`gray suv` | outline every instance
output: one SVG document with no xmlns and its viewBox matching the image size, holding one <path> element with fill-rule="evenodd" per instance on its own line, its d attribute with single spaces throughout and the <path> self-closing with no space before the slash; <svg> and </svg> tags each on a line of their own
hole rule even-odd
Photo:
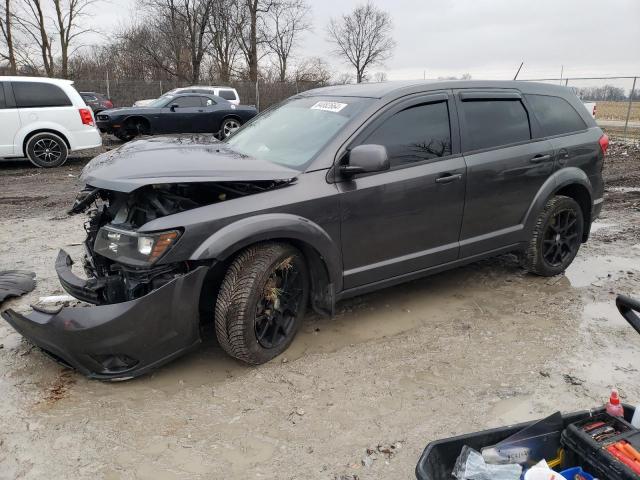
<svg viewBox="0 0 640 480">
<path fill-rule="evenodd" d="M 250 364 L 264 363 L 287 349 L 308 307 L 331 316 L 336 301 L 507 252 L 518 252 L 529 272 L 546 276 L 561 274 L 574 259 L 603 203 L 602 168 L 608 141 L 577 97 L 567 87 L 525 82 L 446 81 L 390 83 L 328 87 L 299 94 L 254 118 L 222 143 L 206 136 L 144 138 L 98 156 L 86 166 L 82 178 L 86 184 L 71 211 L 88 212 L 85 269 L 87 279 L 72 274 L 70 257 L 61 250 L 55 266 L 65 290 L 93 306 L 34 312 L 25 316 L 8 309 L 2 316 L 26 337 L 58 359 L 97 379 L 122 379 L 141 374 L 199 345 L 202 323 L 213 323 L 219 344 L 232 356 Z"/>
</svg>

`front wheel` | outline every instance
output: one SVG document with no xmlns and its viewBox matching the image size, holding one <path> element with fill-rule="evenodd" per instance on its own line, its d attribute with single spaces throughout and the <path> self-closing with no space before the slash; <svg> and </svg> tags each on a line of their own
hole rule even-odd
<svg viewBox="0 0 640 480">
<path fill-rule="evenodd" d="M 553 276 L 561 273 L 571 264 L 578 252 L 582 239 L 584 228 L 584 220 L 582 210 L 576 201 L 569 197 L 563 196 L 555 196 L 549 200 L 537 219 L 532 238 L 524 255 L 524 267 L 531 272 L 543 276 Z"/>
<path fill-rule="evenodd" d="M 230 135 L 240 128 L 241 122 L 234 118 L 228 118 L 223 121 L 219 134 L 220 138 L 223 139 L 227 138 Z"/>
<path fill-rule="evenodd" d="M 238 255 L 231 264 L 220 287 L 215 309 L 215 323 L 216 335 L 221 346 L 230 355 L 249 364 L 262 364 L 272 359 L 287 349 L 296 335 L 306 310 L 309 293 L 309 283 L 306 263 L 300 251 L 290 245 L 281 243 L 266 243 L 249 247 Z"/>
</svg>

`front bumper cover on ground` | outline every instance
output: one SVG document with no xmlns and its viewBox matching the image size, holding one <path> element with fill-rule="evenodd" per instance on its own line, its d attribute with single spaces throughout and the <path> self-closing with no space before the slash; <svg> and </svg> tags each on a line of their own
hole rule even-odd
<svg viewBox="0 0 640 480">
<path fill-rule="evenodd" d="M 89 377 L 105 380 L 122 380 L 141 375 L 187 352 L 201 342 L 199 327 L 199 303 L 201 288 L 207 272 L 207 267 L 200 267 L 173 280 L 143 297 L 122 303 L 94 306 L 64 307 L 56 313 L 46 313 L 36 310 L 25 316 L 10 309 L 2 312 L 2 317 L 16 330 L 30 341 L 61 362 L 73 367 Z M 60 277 L 69 281 L 71 273 L 69 263 L 60 261 L 56 266 Z M 73 282 L 77 288 L 81 288 L 82 279 L 75 277 Z"/>
</svg>

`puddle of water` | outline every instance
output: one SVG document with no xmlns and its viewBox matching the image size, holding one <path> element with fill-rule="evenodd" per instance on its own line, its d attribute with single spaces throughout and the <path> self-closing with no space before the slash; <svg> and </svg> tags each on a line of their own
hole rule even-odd
<svg viewBox="0 0 640 480">
<path fill-rule="evenodd" d="M 607 223 L 596 221 L 591 224 L 591 228 L 590 232 L 593 233 L 603 229 L 609 229 L 613 227 L 619 227 L 616 225 L 611 223 Z"/>
<path fill-rule="evenodd" d="M 526 421 L 540 417 L 534 413 L 533 399 L 528 396 L 517 396 L 501 400 L 494 405 L 486 417 L 492 419 L 492 424 L 499 425 L 512 424 Z"/>
<path fill-rule="evenodd" d="M 607 191 L 619 192 L 624 193 L 640 193 L 640 187 L 607 187 Z"/>
<path fill-rule="evenodd" d="M 585 326 L 593 324 L 604 326 L 621 327 L 629 327 L 629 325 L 626 321 L 620 314 L 613 299 L 609 302 L 598 302 L 585 305 L 583 312 L 583 325 Z"/>
<path fill-rule="evenodd" d="M 599 280 L 610 278 L 614 279 L 622 275 L 626 275 L 626 271 L 640 272 L 640 258 L 629 258 L 614 256 L 578 256 L 565 272 L 565 275 L 569 280 L 572 286 L 577 287 L 586 287 Z"/>
</svg>

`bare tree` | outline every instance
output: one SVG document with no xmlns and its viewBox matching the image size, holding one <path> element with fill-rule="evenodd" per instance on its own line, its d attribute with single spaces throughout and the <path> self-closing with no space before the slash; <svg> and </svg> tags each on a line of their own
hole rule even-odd
<svg viewBox="0 0 640 480">
<path fill-rule="evenodd" d="M 87 16 L 87 9 L 96 2 L 93 0 L 53 0 L 55 8 L 56 16 L 55 21 L 59 39 L 60 57 L 60 75 L 64 78 L 68 78 L 68 71 L 69 57 L 74 53 L 70 51 L 71 44 L 81 36 L 91 31 L 91 29 L 84 29 L 80 27 L 80 19 Z"/>
<path fill-rule="evenodd" d="M 239 46 L 235 34 L 235 26 L 233 18 L 233 13 L 234 5 L 238 0 L 214 0 L 209 26 L 211 37 L 212 54 L 217 76 L 220 81 L 224 83 L 229 83 L 233 72 Z"/>
<path fill-rule="evenodd" d="M 382 71 L 378 72 L 376 72 L 373 77 L 375 82 L 386 82 L 388 79 L 387 73 Z"/>
<path fill-rule="evenodd" d="M 20 28 L 27 38 L 31 39 L 39 51 L 45 74 L 51 78 L 54 74 L 54 63 L 52 49 L 52 40 L 49 36 L 48 31 L 49 27 L 44 12 L 44 8 L 42 0 L 23 0 L 23 11 L 15 16 Z M 29 63 L 33 63 L 29 57 L 24 59 Z"/>
<path fill-rule="evenodd" d="M 280 82 L 286 81 L 288 61 L 297 42 L 301 33 L 310 29 L 311 25 L 309 19 L 310 9 L 305 0 L 289 0 L 274 4 L 268 13 L 265 20 L 268 24 L 270 28 L 264 28 L 270 34 L 267 43 L 268 47 L 276 57 Z"/>
<path fill-rule="evenodd" d="M 0 51 L 0 59 L 8 61 L 10 74 L 15 75 L 17 72 L 17 65 L 13 37 L 13 17 L 11 0 L 5 0 L 4 5 L 0 5 L 0 33 L 3 35 L 0 38 L 0 44 L 4 45 L 7 51 Z"/>
<path fill-rule="evenodd" d="M 259 48 L 266 42 L 266 32 L 258 30 L 261 23 L 259 20 L 266 14 L 278 3 L 277 0 L 238 0 L 235 17 L 236 33 L 239 42 L 239 46 L 246 60 L 248 72 L 248 77 L 251 82 L 256 82 L 258 78 L 258 64 L 260 56 Z"/>
<path fill-rule="evenodd" d="M 310 57 L 299 63 L 295 71 L 295 79 L 297 83 L 307 82 L 322 85 L 328 84 L 331 78 L 331 72 L 329 66 L 326 61 L 319 57 Z"/>
<path fill-rule="evenodd" d="M 214 0 L 144 0 L 143 4 L 148 10 L 148 16 L 145 24 L 149 27 L 146 31 L 159 41 L 150 44 L 149 39 L 142 39 L 140 46 L 157 65 L 179 78 L 194 83 L 199 83 L 203 58 L 211 43 L 210 26 L 210 17 L 213 10 Z"/>
<path fill-rule="evenodd" d="M 330 42 L 334 44 L 335 48 L 334 52 L 356 69 L 356 82 L 361 83 L 366 77 L 367 69 L 373 65 L 380 64 L 390 57 L 392 51 L 395 46 L 395 42 L 390 35 L 392 28 L 392 22 L 389 14 L 369 2 L 364 5 L 358 6 L 349 14 L 337 19 L 331 19 L 327 29 Z"/>
<path fill-rule="evenodd" d="M 342 72 L 337 75 L 333 81 L 335 84 L 340 85 L 352 84 L 354 79 L 353 75 L 347 72 Z"/>
</svg>

